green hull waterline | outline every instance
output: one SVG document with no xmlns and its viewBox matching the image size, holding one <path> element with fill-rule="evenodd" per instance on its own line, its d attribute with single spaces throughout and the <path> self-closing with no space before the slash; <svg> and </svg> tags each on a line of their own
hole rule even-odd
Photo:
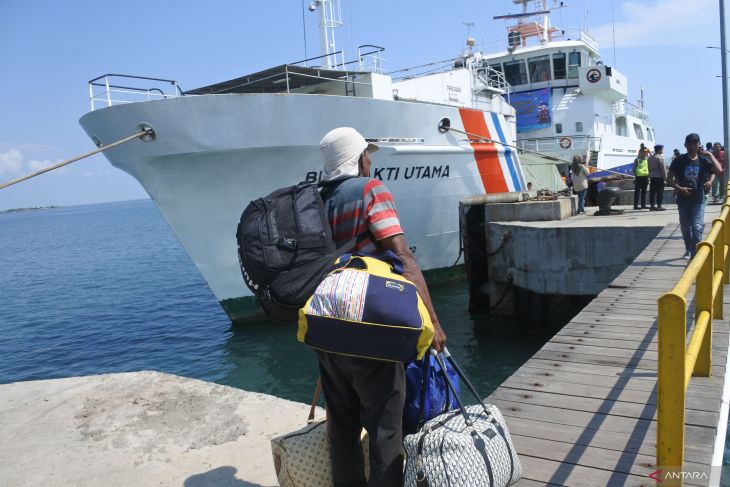
<svg viewBox="0 0 730 487">
<path fill-rule="evenodd" d="M 243 323 L 261 318 L 263 313 L 256 300 L 253 296 L 245 296 L 247 297 L 233 298 L 220 301 L 221 305 L 231 321 L 234 323 Z M 456 281 L 464 280 L 465 276 L 465 266 L 462 264 L 451 267 L 428 270 L 423 273 L 428 285 L 438 285 L 445 284 Z"/>
</svg>

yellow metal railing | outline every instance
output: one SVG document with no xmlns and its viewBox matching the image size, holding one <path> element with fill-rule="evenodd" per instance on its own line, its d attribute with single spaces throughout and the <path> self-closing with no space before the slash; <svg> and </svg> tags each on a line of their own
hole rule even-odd
<svg viewBox="0 0 730 487">
<path fill-rule="evenodd" d="M 669 475 L 673 471 L 680 473 L 684 462 L 684 429 L 686 392 L 691 376 L 709 377 L 711 373 L 712 320 L 723 318 L 723 285 L 729 283 L 730 259 L 728 255 L 730 240 L 730 206 L 728 196 L 730 192 L 729 188 L 719 217 L 713 221 L 712 227 L 705 240 L 700 243 L 696 253 L 672 291 L 661 296 L 658 300 L 658 353 L 657 440 L 656 463 L 663 471 L 663 485 L 682 485 L 682 475 Z M 696 281 L 695 298 L 694 328 L 687 346 L 687 295 Z"/>
</svg>

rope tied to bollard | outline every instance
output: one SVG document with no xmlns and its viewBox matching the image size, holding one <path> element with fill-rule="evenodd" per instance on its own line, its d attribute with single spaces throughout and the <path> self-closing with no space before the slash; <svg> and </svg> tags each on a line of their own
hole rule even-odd
<svg viewBox="0 0 730 487">
<path fill-rule="evenodd" d="M 107 145 L 102 146 L 92 151 L 56 164 L 42 169 L 35 172 L 7 182 L 0 185 L 0 190 L 42 174 L 62 167 L 72 163 L 128 142 L 137 138 L 149 137 L 154 136 L 154 130 L 149 127 L 133 135 L 124 138 Z"/>
<path fill-rule="evenodd" d="M 557 162 L 561 162 L 567 164 L 572 164 L 572 161 L 548 154 L 519 147 L 513 144 L 509 144 L 505 142 L 454 128 L 450 126 L 450 121 L 446 122 L 447 119 L 443 119 L 439 122 L 438 129 L 441 133 L 445 133 L 452 131 L 465 135 L 473 139 L 492 143 L 511 148 L 521 152 L 533 154 L 545 159 Z M 599 172 L 607 172 L 622 176 L 626 179 L 634 179 L 636 176 L 603 168 L 599 170 Z"/>
</svg>

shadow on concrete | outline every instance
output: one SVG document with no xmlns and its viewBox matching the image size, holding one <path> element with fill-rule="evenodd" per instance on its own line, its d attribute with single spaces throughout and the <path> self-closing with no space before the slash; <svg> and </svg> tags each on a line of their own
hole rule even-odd
<svg viewBox="0 0 730 487">
<path fill-rule="evenodd" d="M 223 466 L 203 473 L 190 476 L 184 482 L 184 487 L 264 487 L 260 484 L 246 481 L 236 478 L 237 469 L 230 466 Z"/>
</svg>

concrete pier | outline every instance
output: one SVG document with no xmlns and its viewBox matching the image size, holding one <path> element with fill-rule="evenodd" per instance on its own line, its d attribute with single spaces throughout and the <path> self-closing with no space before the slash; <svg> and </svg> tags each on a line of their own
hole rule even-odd
<svg viewBox="0 0 730 487">
<path fill-rule="evenodd" d="M 138 372 L 13 383 L 0 386 L 0 486 L 179 486 L 192 487 L 215 486 L 277 486 L 270 445 L 271 438 L 305 426 L 309 409 L 308 405 L 193 379 L 155 372 Z"/>
<path fill-rule="evenodd" d="M 566 198 L 553 201 L 523 202 L 482 205 L 483 222 L 467 222 L 471 227 L 462 224 L 467 275 L 470 287 L 470 310 L 487 309 L 494 314 L 512 316 L 525 307 L 538 308 L 547 299 L 577 296 L 595 296 L 607 287 L 644 249 L 667 224 L 679 222 L 675 204 L 665 205 L 666 211 L 633 210 L 633 206 L 612 206 L 622 214 L 606 216 L 595 216 L 598 207 L 587 207 L 585 215 L 574 215 L 576 201 Z M 468 208 L 475 216 L 478 209 Z"/>
</svg>

